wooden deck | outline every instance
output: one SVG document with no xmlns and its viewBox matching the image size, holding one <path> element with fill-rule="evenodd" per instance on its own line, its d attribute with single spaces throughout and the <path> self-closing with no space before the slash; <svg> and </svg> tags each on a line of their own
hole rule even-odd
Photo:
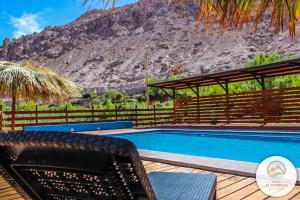
<svg viewBox="0 0 300 200">
<path fill-rule="evenodd" d="M 283 198 L 272 198 L 267 196 L 259 190 L 258 186 L 257 186 L 254 178 L 250 178 L 228 174 L 210 172 L 197 169 L 181 167 L 170 165 L 154 162 L 147 161 L 143 161 L 147 172 L 157 171 L 174 172 L 180 172 L 203 173 L 213 173 L 217 175 L 217 199 L 224 200 L 266 200 L 264 199 L 271 200 L 271 199 L 278 200 L 300 200 L 300 186 L 298 185 L 294 188 L 295 189 Z M 0 200 L 23 200 L 20 195 L 18 195 L 16 191 L 9 186 L 4 180 L 0 178 Z"/>
</svg>

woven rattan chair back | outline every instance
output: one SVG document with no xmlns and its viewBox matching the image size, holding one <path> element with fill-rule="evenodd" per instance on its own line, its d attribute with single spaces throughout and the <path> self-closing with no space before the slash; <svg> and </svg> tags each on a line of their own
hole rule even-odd
<svg viewBox="0 0 300 200">
<path fill-rule="evenodd" d="M 147 199 L 154 200 L 155 196 L 136 149 L 134 145 L 128 141 L 114 138 L 79 134 L 73 133 L 47 133 L 32 133 L 0 134 L 0 159 L 1 173 L 4 178 L 27 198 L 31 199 L 54 200 L 145 200 Z"/>
</svg>

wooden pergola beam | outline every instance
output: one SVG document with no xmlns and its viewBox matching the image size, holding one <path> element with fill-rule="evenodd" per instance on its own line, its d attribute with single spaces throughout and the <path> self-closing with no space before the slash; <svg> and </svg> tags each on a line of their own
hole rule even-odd
<svg viewBox="0 0 300 200">
<path fill-rule="evenodd" d="M 292 60 L 265 65 L 233 70 L 214 74 L 197 76 L 196 77 L 186 78 L 178 80 L 162 82 L 148 85 L 151 87 L 155 87 L 169 89 L 174 89 L 176 90 L 193 88 L 193 92 L 196 92 L 194 88 L 204 86 L 214 85 L 227 82 L 229 83 L 236 82 L 252 80 L 256 80 L 260 85 L 263 90 L 265 88 L 264 81 L 265 78 L 280 76 L 294 74 L 300 74 L 300 58 Z"/>
<path fill-rule="evenodd" d="M 196 87 L 197 89 L 196 90 L 189 84 L 185 84 L 188 85 L 189 89 L 191 89 L 196 96 L 199 97 L 199 89 L 198 88 L 200 87 Z"/>
<path fill-rule="evenodd" d="M 247 73 L 253 75 L 254 79 L 258 82 L 261 87 L 262 90 L 265 90 L 265 76 L 260 74 L 258 74 L 254 72 L 248 71 L 244 71 L 244 73 Z"/>
<path fill-rule="evenodd" d="M 164 88 L 160 88 L 169 98 L 174 99 L 174 96 L 170 95 Z"/>
</svg>

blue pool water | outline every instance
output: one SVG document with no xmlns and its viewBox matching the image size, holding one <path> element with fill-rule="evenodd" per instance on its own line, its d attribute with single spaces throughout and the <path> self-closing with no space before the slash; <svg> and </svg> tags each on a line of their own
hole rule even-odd
<svg viewBox="0 0 300 200">
<path fill-rule="evenodd" d="M 253 162 L 259 163 L 267 157 L 276 155 L 283 156 L 291 160 L 296 167 L 300 168 L 300 134 L 280 133 L 243 132 L 213 131 L 198 131 L 176 130 L 157 130 L 155 131 L 151 131 L 135 133 L 119 134 L 112 136 L 130 140 L 140 149 L 182 154 L 189 155 L 207 157 L 235 160 Z"/>
</svg>

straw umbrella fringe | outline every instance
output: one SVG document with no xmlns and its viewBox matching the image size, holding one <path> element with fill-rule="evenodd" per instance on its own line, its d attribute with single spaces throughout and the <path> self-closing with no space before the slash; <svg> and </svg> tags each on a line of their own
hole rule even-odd
<svg viewBox="0 0 300 200">
<path fill-rule="evenodd" d="M 7 97 L 12 98 L 12 109 L 11 130 L 14 131 L 15 129 L 15 123 L 16 103 L 18 99 L 27 100 L 33 100 L 37 102 L 46 102 L 44 103 L 59 102 L 65 100 L 70 97 L 74 97 L 80 95 L 81 89 L 78 85 L 71 81 L 67 80 L 53 71 L 47 68 L 38 66 L 33 66 L 28 63 L 24 64 L 18 64 L 10 62 L 4 61 L 0 61 L 0 97 Z"/>
</svg>

